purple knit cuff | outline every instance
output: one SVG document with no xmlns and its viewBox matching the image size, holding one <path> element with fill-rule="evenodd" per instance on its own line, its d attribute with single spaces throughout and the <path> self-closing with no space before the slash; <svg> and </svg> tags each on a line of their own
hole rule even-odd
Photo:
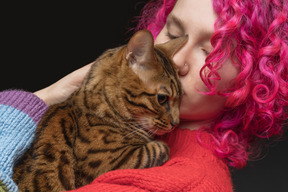
<svg viewBox="0 0 288 192">
<path fill-rule="evenodd" d="M 23 112 L 27 114 L 33 119 L 35 123 L 39 123 L 40 120 L 46 111 L 48 107 L 42 100 L 32 93 L 20 90 L 10 90 L 6 91 L 0 92 L 0 105 L 2 104 L 4 105 L 8 105 L 22 111 Z"/>
</svg>

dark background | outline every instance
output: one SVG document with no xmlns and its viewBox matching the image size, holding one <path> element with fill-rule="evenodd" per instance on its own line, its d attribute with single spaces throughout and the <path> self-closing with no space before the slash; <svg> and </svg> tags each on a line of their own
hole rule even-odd
<svg viewBox="0 0 288 192">
<path fill-rule="evenodd" d="M 103 1 L 98 5 L 94 3 L 91 4 L 78 1 L 57 2 L 49 1 L 44 2 L 12 1 L 0 4 L 0 44 L 1 48 L 0 55 L 0 90 L 14 88 L 27 90 L 33 92 L 49 85 L 53 83 L 69 73 L 92 61 L 108 48 L 112 48 L 126 43 L 132 33 L 129 29 L 136 26 L 132 21 L 139 13 L 146 1 L 140 0 L 130 0 L 128 1 Z M 266 192 L 288 192 L 288 140 L 286 135 L 281 141 L 272 143 L 271 147 L 267 149 L 264 157 L 260 160 L 254 162 L 250 162 L 246 168 L 236 171 L 232 171 L 233 180 L 235 187 L 235 191 L 242 192 L 253 192 L 257 191 Z"/>
</svg>

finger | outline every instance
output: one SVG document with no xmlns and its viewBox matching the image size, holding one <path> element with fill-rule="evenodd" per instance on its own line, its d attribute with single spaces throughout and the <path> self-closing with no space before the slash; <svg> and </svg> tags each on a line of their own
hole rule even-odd
<svg viewBox="0 0 288 192">
<path fill-rule="evenodd" d="M 82 83 L 86 75 L 90 69 L 93 63 L 89 63 L 91 64 L 88 64 L 80 68 L 69 74 L 65 77 L 64 78 L 69 79 L 70 82 L 71 80 L 71 84 L 75 84 L 74 85 L 79 87 Z"/>
</svg>

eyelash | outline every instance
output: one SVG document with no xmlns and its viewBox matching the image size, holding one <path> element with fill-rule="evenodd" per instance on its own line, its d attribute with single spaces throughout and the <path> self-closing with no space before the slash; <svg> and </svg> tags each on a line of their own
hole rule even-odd
<svg viewBox="0 0 288 192">
<path fill-rule="evenodd" d="M 166 36 L 170 39 L 175 39 L 179 37 L 177 36 L 175 36 L 168 32 L 167 31 Z"/>
<path fill-rule="evenodd" d="M 210 52 L 204 49 L 202 49 L 202 50 L 207 57 L 210 53 Z"/>
</svg>

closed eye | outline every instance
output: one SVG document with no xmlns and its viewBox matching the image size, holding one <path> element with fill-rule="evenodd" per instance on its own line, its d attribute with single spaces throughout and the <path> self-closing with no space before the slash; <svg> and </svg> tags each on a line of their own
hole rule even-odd
<svg viewBox="0 0 288 192">
<path fill-rule="evenodd" d="M 203 48 L 202 49 L 202 50 L 207 57 L 210 53 L 210 52 Z"/>
<path fill-rule="evenodd" d="M 171 34 L 172 33 L 167 32 L 166 35 L 168 38 L 172 40 L 173 39 L 175 39 L 179 37 Z"/>
</svg>

